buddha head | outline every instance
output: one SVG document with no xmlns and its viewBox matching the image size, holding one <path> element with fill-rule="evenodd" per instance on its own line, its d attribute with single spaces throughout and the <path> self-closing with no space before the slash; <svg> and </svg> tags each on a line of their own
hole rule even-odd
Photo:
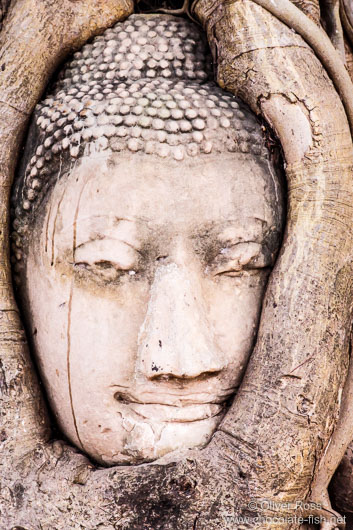
<svg viewBox="0 0 353 530">
<path fill-rule="evenodd" d="M 245 104 L 213 84 L 205 39 L 191 23 L 174 17 L 137 15 L 107 31 L 74 55 L 35 112 L 13 195 L 13 268 L 24 319 L 48 399 L 60 429 L 70 441 L 102 465 L 135 464 L 154 460 L 172 451 L 199 448 L 206 445 L 221 421 L 242 379 L 255 340 L 265 287 L 280 243 L 283 212 L 281 183 L 265 144 L 262 128 Z"/>
</svg>

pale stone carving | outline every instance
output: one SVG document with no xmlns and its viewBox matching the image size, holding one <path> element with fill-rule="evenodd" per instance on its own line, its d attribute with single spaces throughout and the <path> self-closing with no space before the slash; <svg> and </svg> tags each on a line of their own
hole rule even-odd
<svg viewBox="0 0 353 530">
<path fill-rule="evenodd" d="M 194 26 L 179 18 L 133 16 L 78 52 L 61 75 L 52 94 L 37 107 L 14 199 L 14 267 L 26 321 L 49 400 L 62 431 L 79 447 L 102 464 L 149 462 L 171 451 L 205 446 L 223 417 L 228 402 L 240 384 L 256 335 L 264 288 L 280 242 L 283 199 L 280 181 L 267 151 L 260 125 L 241 101 L 219 89 L 210 79 L 210 59 L 202 36 Z"/>
<path fill-rule="evenodd" d="M 346 379 L 351 318 L 351 243 L 349 236 L 352 202 L 351 168 L 352 144 L 347 119 L 352 123 L 351 87 L 343 62 L 319 26 L 319 11 L 308 10 L 308 2 L 294 2 L 316 18 L 313 23 L 288 0 L 231 2 L 198 0 L 187 11 L 202 24 L 209 40 L 215 65 L 214 79 L 232 93 L 238 95 L 271 126 L 282 144 L 288 189 L 288 217 L 282 248 L 266 289 L 257 340 L 240 387 L 229 410 L 205 448 L 170 456 L 169 466 L 160 466 L 161 460 L 147 465 L 103 469 L 64 441 L 60 432 L 49 429 L 49 419 L 28 351 L 23 328 L 13 296 L 8 253 L 9 225 L 8 206 L 13 174 L 27 120 L 53 72 L 70 50 L 76 50 L 89 38 L 131 13 L 133 6 L 128 0 L 99 3 L 88 1 L 51 3 L 13 2 L 2 33 L 1 159 L 2 163 L 0 252 L 2 262 L 0 284 L 2 294 L 0 382 L 2 425 L 0 436 L 2 445 L 1 526 L 54 528 L 127 526 L 132 528 L 181 527 L 234 528 L 234 517 L 251 515 L 246 527 L 255 528 L 257 516 L 273 515 L 272 509 L 252 500 L 290 503 L 286 515 L 304 515 L 296 500 L 316 501 L 315 514 L 327 517 L 330 506 L 325 487 L 353 434 L 349 426 L 352 378 L 351 362 Z M 23 197 L 19 197 L 13 256 L 19 275 L 29 253 L 23 227 L 34 225 L 30 217 L 36 210 L 35 194 L 25 184 Z M 329 35 L 337 47 L 337 31 Z M 36 191 L 48 176 L 35 182 Z M 255 510 L 249 514 L 249 501 Z M 349 465 L 349 450 L 344 460 Z M 345 490 L 349 508 L 351 499 Z"/>
</svg>

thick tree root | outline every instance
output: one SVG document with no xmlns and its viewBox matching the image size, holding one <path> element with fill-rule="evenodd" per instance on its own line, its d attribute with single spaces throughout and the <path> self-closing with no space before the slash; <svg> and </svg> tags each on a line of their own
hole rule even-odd
<svg viewBox="0 0 353 530">
<path fill-rule="evenodd" d="M 353 134 L 353 87 L 352 82 L 340 55 L 333 46 L 328 36 L 299 9 L 289 0 L 252 0 L 274 15 L 274 16 L 299 33 L 303 38 L 308 43 L 319 58 L 329 74 L 343 102 L 351 129 Z"/>
<path fill-rule="evenodd" d="M 352 412 L 353 404 L 353 367 L 351 360 L 345 386 L 343 392 L 339 419 L 334 432 L 324 455 L 319 464 L 311 489 L 311 496 L 315 499 L 322 499 L 326 493 L 328 499 L 327 489 L 330 481 L 334 473 L 342 459 L 349 444 L 353 438 L 353 416 Z"/>
<path fill-rule="evenodd" d="M 345 63 L 345 51 L 343 31 L 340 15 L 340 0 L 322 0 L 322 18 L 325 22 L 325 28 L 330 38 L 332 43 L 335 48 L 340 54 L 343 63 Z"/>
</svg>

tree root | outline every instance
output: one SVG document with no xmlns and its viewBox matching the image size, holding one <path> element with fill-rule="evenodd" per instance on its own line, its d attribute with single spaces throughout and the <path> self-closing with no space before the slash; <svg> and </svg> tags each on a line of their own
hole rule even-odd
<svg viewBox="0 0 353 530">
<path fill-rule="evenodd" d="M 353 364 L 351 358 L 347 377 L 343 392 L 340 413 L 338 422 L 325 453 L 321 460 L 311 488 L 312 496 L 316 502 L 321 502 L 326 506 L 329 502 L 329 498 L 327 489 L 332 477 L 343 457 L 347 447 L 353 438 L 353 419 L 352 415 L 353 393 Z"/>
<path fill-rule="evenodd" d="M 264 8 L 281 21 L 301 35 L 305 41 L 309 44 L 324 66 L 332 80 L 343 102 L 352 133 L 353 133 L 353 84 L 339 54 L 324 31 L 321 29 L 312 21 L 298 8 L 292 4 L 290 0 L 252 0 L 257 4 Z"/>
<path fill-rule="evenodd" d="M 322 0 L 322 18 L 324 21 L 326 31 L 332 43 L 336 50 L 340 53 L 342 61 L 345 63 L 345 51 L 343 31 L 340 15 L 340 0 Z"/>
<path fill-rule="evenodd" d="M 177 9 L 170 9 L 160 8 L 154 11 L 154 12 L 167 14 L 174 15 L 181 15 L 185 14 L 192 18 L 190 15 L 189 10 L 189 0 L 184 0 L 183 6 L 181 8 Z"/>
<path fill-rule="evenodd" d="M 314 499 L 316 504 L 322 507 L 321 513 L 322 512 L 321 516 L 324 521 L 320 523 L 320 530 L 328 530 L 345 529 L 346 527 L 345 523 L 341 523 L 342 516 L 332 508 L 330 499 L 328 494 L 327 489 L 322 491 L 320 495 L 315 495 Z M 312 502 L 314 501 L 309 500 L 308 503 Z"/>
<path fill-rule="evenodd" d="M 154 13 L 158 13 L 181 16 L 179 15 L 185 15 L 189 18 L 195 23 L 199 25 L 199 22 L 192 15 L 190 11 L 190 0 L 184 0 L 183 5 L 181 8 L 177 9 L 172 9 L 160 8 L 153 11 Z"/>
</svg>

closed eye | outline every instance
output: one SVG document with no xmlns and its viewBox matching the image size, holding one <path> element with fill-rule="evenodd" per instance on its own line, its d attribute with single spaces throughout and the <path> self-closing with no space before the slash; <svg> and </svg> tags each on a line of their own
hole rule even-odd
<svg viewBox="0 0 353 530">
<path fill-rule="evenodd" d="M 261 273 L 269 273 L 271 269 L 271 267 L 259 267 L 257 268 L 243 268 L 239 270 L 230 269 L 226 269 L 215 273 L 215 276 L 240 277 L 246 277 L 253 276 L 257 275 Z"/>
<path fill-rule="evenodd" d="M 137 271 L 133 269 L 129 269 L 123 268 L 119 265 L 110 261 L 106 260 L 98 260 L 91 263 L 86 262 L 82 261 L 76 261 L 74 264 L 74 269 L 82 278 L 86 275 L 90 276 L 94 276 L 106 281 L 114 281 L 118 280 L 121 276 L 126 275 L 135 275 Z"/>
<path fill-rule="evenodd" d="M 233 277 L 254 275 L 259 273 L 259 271 L 270 268 L 272 264 L 271 258 L 268 254 L 263 252 L 263 248 L 259 243 L 251 242 L 243 242 L 227 247 L 223 248 L 214 260 L 211 266 L 211 270 L 215 276 L 227 275 Z"/>
<path fill-rule="evenodd" d="M 105 270 L 112 269 L 124 271 L 135 269 L 139 261 L 140 255 L 139 251 L 130 244 L 124 241 L 106 238 L 102 239 L 98 239 L 87 242 L 81 245 L 75 249 L 74 259 L 77 266 L 81 263 L 81 267 L 90 268 L 98 270 Z"/>
</svg>

